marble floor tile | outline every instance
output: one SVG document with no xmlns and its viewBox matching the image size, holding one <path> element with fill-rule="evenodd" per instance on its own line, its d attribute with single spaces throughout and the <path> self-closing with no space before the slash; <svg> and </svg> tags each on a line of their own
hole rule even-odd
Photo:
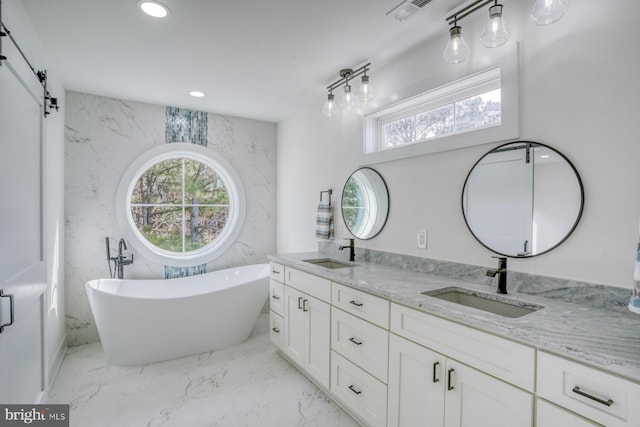
<svg viewBox="0 0 640 427">
<path fill-rule="evenodd" d="M 237 347 L 136 367 L 127 368 L 111 366 L 106 363 L 100 344 L 91 344 L 70 348 L 49 396 L 49 403 L 70 403 L 70 423 L 72 427 L 135 427 L 177 426 L 182 427 L 215 426 L 242 426 L 281 427 L 296 426 L 325 427 L 358 426 L 356 422 L 278 354 L 269 341 L 267 315 L 262 315 L 251 337 Z"/>
</svg>

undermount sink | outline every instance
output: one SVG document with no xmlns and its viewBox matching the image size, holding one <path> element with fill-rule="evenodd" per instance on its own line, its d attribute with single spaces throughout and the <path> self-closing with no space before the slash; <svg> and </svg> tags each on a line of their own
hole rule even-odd
<svg viewBox="0 0 640 427">
<path fill-rule="evenodd" d="M 357 266 L 357 264 L 349 263 L 329 258 L 321 258 L 317 259 L 313 259 L 301 260 L 304 262 L 310 263 L 318 266 L 330 269 L 348 268 Z"/>
<path fill-rule="evenodd" d="M 451 287 L 424 292 L 421 294 L 463 305 L 488 312 L 511 318 L 519 318 L 543 308 L 542 306 L 505 299 L 496 295 L 486 294 L 462 288 Z"/>
</svg>

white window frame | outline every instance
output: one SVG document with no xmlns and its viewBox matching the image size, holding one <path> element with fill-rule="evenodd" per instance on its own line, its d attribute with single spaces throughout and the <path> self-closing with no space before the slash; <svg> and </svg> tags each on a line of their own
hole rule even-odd
<svg viewBox="0 0 640 427">
<path fill-rule="evenodd" d="M 388 106 L 366 115 L 364 119 L 364 140 L 361 164 L 366 165 L 405 158 L 474 146 L 494 142 L 519 138 L 519 103 L 517 54 L 507 55 L 501 63 L 469 75 L 460 79 Z M 383 125 L 419 112 L 424 112 L 499 88 L 501 88 L 501 124 L 468 130 L 427 139 L 427 140 L 390 147 L 383 147 Z"/>
<path fill-rule="evenodd" d="M 162 264 L 180 267 L 187 267 L 201 264 L 211 261 L 229 249 L 241 231 L 246 214 L 246 197 L 239 176 L 228 162 L 223 158 L 205 147 L 189 143 L 172 143 L 156 147 L 144 153 L 131 164 L 122 177 L 116 195 L 116 217 L 120 228 L 125 237 L 142 256 L 151 261 Z M 212 242 L 196 250 L 182 253 L 165 250 L 150 243 L 139 231 L 131 213 L 131 197 L 136 184 L 141 176 L 152 166 L 160 162 L 178 158 L 185 158 L 200 162 L 214 170 L 225 185 L 229 198 L 229 211 L 227 221 L 220 233 Z"/>
</svg>

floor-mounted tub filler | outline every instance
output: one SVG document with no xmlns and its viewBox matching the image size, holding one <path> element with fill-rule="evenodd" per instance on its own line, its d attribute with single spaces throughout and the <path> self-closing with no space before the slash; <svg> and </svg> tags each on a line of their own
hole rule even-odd
<svg viewBox="0 0 640 427">
<path fill-rule="evenodd" d="M 140 365 L 234 346 L 247 339 L 267 299 L 269 291 L 269 264 L 259 264 L 227 269 L 196 276 L 174 279 L 143 280 L 99 279 L 88 282 L 85 286 L 107 361 L 112 365 L 123 366 Z"/>
</svg>

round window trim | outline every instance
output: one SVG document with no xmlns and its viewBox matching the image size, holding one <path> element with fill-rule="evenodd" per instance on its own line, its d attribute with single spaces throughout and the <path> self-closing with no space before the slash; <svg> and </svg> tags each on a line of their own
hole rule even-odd
<svg viewBox="0 0 640 427">
<path fill-rule="evenodd" d="M 172 143 L 156 147 L 147 151 L 132 162 L 125 172 L 121 180 L 116 193 L 116 218 L 119 226 L 126 239 L 142 256 L 151 261 L 162 264 L 180 267 L 187 267 L 201 264 L 211 261 L 225 252 L 235 241 L 241 230 L 244 223 L 246 212 L 246 197 L 239 176 L 228 162 L 224 158 L 202 146 L 189 143 Z M 223 182 L 228 192 L 230 206 L 227 221 L 222 231 L 213 241 L 199 249 L 183 253 L 174 252 L 163 249 L 151 244 L 139 231 L 131 214 L 131 198 L 133 190 L 138 180 L 147 169 L 160 162 L 177 158 L 186 158 L 203 163 L 215 171 Z"/>
</svg>

